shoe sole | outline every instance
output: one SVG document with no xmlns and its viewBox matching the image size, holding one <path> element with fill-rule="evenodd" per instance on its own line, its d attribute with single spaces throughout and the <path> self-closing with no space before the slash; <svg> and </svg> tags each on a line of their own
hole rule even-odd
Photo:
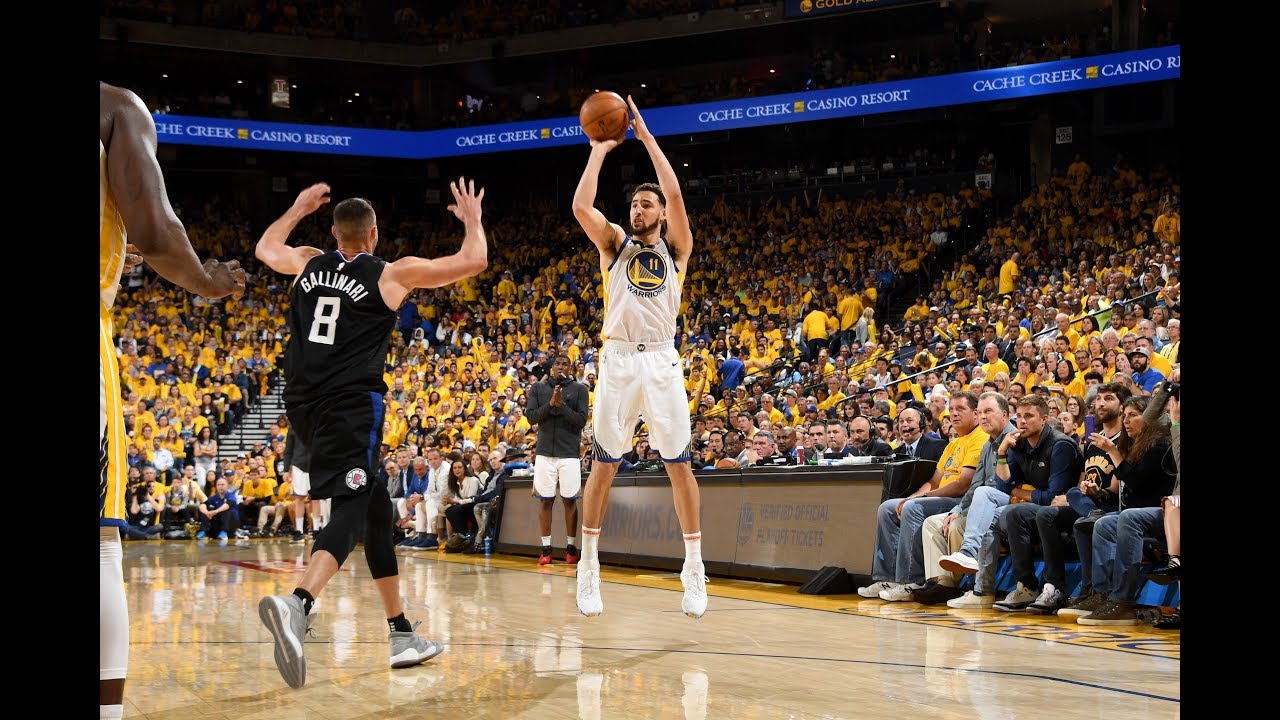
<svg viewBox="0 0 1280 720">
<path fill-rule="evenodd" d="M 444 648 L 442 644 L 433 642 L 431 644 L 432 650 L 426 654 L 420 655 L 412 648 L 407 649 L 396 656 L 391 657 L 391 667 L 394 669 L 401 669 L 418 665 L 423 663 L 437 656 L 443 652 Z M 409 653 L 413 653 L 413 655 L 406 655 Z"/>
<path fill-rule="evenodd" d="M 984 604 L 962 605 L 952 605 L 948 604 L 947 607 L 954 609 L 991 609 L 993 605 Z"/>
<path fill-rule="evenodd" d="M 1042 615 L 1056 615 L 1061 608 L 1028 606 L 1027 611 L 1033 614 Z"/>
<path fill-rule="evenodd" d="M 1095 611 L 1089 610 L 1066 608 L 1058 609 L 1057 615 L 1060 617 L 1079 617 L 1087 615 Z"/>
<path fill-rule="evenodd" d="M 306 662 L 300 640 L 296 649 L 286 634 L 285 628 L 286 624 L 281 601 L 274 597 L 270 596 L 262 599 L 259 604 L 259 617 L 273 636 L 275 650 L 274 656 L 277 667 L 283 678 L 290 687 L 299 688 L 305 684 L 306 674 Z"/>
<path fill-rule="evenodd" d="M 1025 603 L 1027 604 L 1011 605 L 992 604 L 993 609 L 1005 612 L 1020 612 L 1027 611 L 1031 603 Z"/>
<path fill-rule="evenodd" d="M 969 575 L 977 574 L 978 568 L 970 568 L 947 559 L 943 559 L 939 561 L 940 568 L 953 573 L 957 573 Z"/>
<path fill-rule="evenodd" d="M 1136 626 L 1142 624 L 1138 619 L 1108 620 L 1092 620 L 1087 616 L 1081 616 L 1076 622 L 1083 625 L 1108 626 Z"/>
</svg>

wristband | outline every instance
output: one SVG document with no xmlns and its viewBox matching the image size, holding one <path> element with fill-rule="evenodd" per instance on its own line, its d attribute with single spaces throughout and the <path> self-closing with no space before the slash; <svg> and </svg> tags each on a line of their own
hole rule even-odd
<svg viewBox="0 0 1280 720">
<path fill-rule="evenodd" d="M 1003 459 L 1001 459 L 996 461 L 996 465 L 1008 465 L 1008 461 Z"/>
</svg>

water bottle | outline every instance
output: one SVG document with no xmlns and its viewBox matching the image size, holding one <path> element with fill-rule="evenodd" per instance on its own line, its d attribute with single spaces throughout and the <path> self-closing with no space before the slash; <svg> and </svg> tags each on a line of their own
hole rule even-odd
<svg viewBox="0 0 1280 720">
<path fill-rule="evenodd" d="M 491 554 L 491 538 L 487 536 L 484 539 L 484 545 L 483 543 L 484 550 L 484 554 L 487 556 Z"/>
</svg>

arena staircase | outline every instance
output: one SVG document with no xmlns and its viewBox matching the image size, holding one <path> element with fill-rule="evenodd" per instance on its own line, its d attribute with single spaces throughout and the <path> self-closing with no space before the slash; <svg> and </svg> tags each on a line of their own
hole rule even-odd
<svg viewBox="0 0 1280 720">
<path fill-rule="evenodd" d="M 240 454 L 250 452 L 255 441 L 266 442 L 271 426 L 280 416 L 285 414 L 285 407 L 282 395 L 285 383 L 281 381 L 270 393 L 260 397 L 257 403 L 240 421 L 232 432 L 218 437 L 219 459 L 233 459 Z"/>
</svg>

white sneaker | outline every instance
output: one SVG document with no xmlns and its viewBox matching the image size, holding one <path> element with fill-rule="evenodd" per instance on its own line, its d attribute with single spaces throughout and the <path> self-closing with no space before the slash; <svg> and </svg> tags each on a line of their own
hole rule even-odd
<svg viewBox="0 0 1280 720">
<path fill-rule="evenodd" d="M 961 551 L 956 552 L 946 555 L 939 559 L 939 564 L 941 568 L 949 572 L 965 574 L 976 574 L 980 568 L 977 560 Z"/>
<path fill-rule="evenodd" d="M 1009 593 L 1004 600 L 993 604 L 994 609 L 1007 612 L 1012 612 L 1023 611 L 1033 602 L 1037 599 L 1038 595 L 1036 592 L 1025 587 L 1022 583 L 1018 583 L 1015 589 Z"/>
<path fill-rule="evenodd" d="M 1057 611 L 1066 604 L 1066 599 L 1061 591 L 1056 588 L 1052 583 L 1045 583 L 1040 594 L 1037 598 L 1026 610 L 1034 614 L 1041 614 L 1056 615 Z"/>
<path fill-rule="evenodd" d="M 994 596 L 989 594 L 978 595 L 973 591 L 968 591 L 961 597 L 952 599 L 947 601 L 947 606 L 952 608 L 967 609 L 983 609 L 992 607 L 995 601 Z"/>
<path fill-rule="evenodd" d="M 857 592 L 861 597 L 875 599 L 879 599 L 881 592 L 890 590 L 899 584 L 892 581 L 881 581 L 875 582 L 868 586 L 858 588 Z"/>
<path fill-rule="evenodd" d="M 599 565 L 598 561 L 591 562 L 584 560 L 577 565 L 577 607 L 584 616 L 591 617 L 601 615 L 603 608 L 603 604 L 600 593 L 600 586 Z"/>
<path fill-rule="evenodd" d="M 912 591 L 923 588 L 923 585 L 909 584 L 895 584 L 895 587 L 879 592 L 879 598 L 884 601 L 893 602 L 909 601 L 913 600 L 913 596 Z"/>
<path fill-rule="evenodd" d="M 684 593 L 682 601 L 682 611 L 690 618 L 700 618 L 706 612 L 708 600 L 705 587 L 706 581 L 703 562 L 685 564 L 681 574 L 681 581 L 684 588 Z"/>
</svg>

